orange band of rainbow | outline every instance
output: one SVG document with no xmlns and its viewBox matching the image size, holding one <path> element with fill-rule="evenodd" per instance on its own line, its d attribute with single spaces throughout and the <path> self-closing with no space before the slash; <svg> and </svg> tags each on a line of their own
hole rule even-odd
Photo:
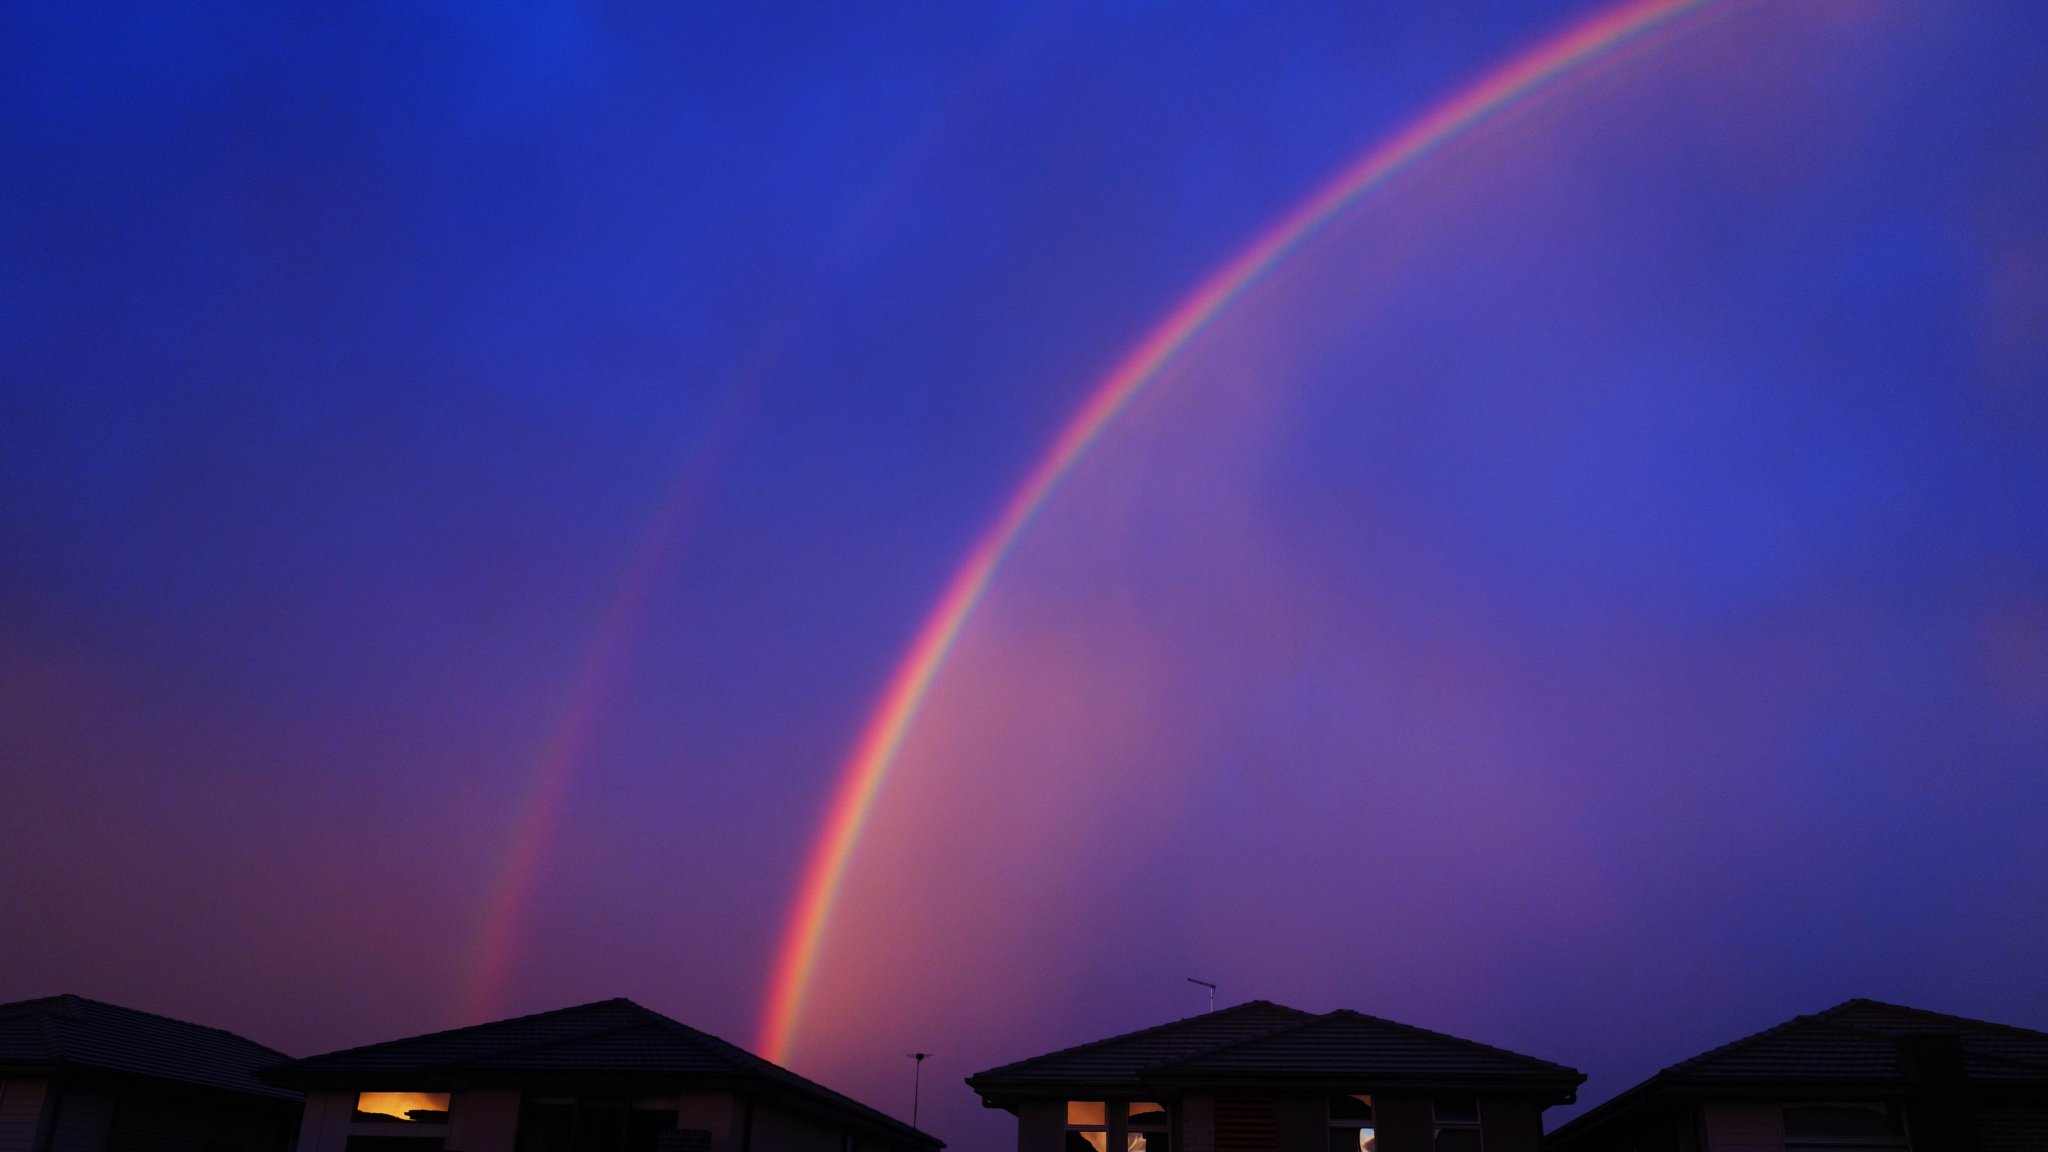
<svg viewBox="0 0 2048 1152">
<path fill-rule="evenodd" d="M 1339 212 L 1463 132 L 1512 104 L 1715 0 L 1636 0 L 1609 9 L 1528 50 L 1428 112 L 1392 138 L 1371 149 L 1202 283 L 1114 369 L 1064 427 L 1049 452 L 1034 466 L 966 558 L 901 661 L 846 763 L 800 883 L 768 989 L 760 1046 L 770 1060 L 785 1062 L 791 1055 L 822 946 L 847 869 L 888 772 L 934 678 L 1009 549 L 1074 464 L 1137 394 L 1229 304 Z"/>
</svg>

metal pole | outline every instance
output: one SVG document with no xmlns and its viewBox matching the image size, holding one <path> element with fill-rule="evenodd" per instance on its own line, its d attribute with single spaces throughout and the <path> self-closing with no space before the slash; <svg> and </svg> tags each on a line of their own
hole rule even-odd
<svg viewBox="0 0 2048 1152">
<path fill-rule="evenodd" d="M 1211 982 L 1189 977 L 1188 982 L 1204 987 L 1208 990 L 1208 1011 L 1212 1013 L 1215 1009 L 1215 996 L 1217 985 Z"/>
<path fill-rule="evenodd" d="M 914 1062 L 913 1113 L 913 1129 L 918 1128 L 918 1120 L 921 1090 L 921 1067 L 924 1060 L 932 1054 L 921 1051 L 907 1054 Z"/>
</svg>

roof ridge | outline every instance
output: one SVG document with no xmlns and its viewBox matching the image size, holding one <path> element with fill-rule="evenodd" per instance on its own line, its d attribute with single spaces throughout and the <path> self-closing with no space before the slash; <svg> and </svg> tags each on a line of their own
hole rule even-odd
<svg viewBox="0 0 2048 1152">
<path fill-rule="evenodd" d="M 1315 1014 L 1260 998 L 1256 998 L 1231 1006 L 1079 1044 L 1004 1064 L 975 1075 L 980 1076 L 996 1075 L 1011 1069 L 1129 1040 L 1189 1024 L 1193 1022 L 1239 1012 L 1249 1008 L 1260 1007 L 1291 1013 L 1310 1019 L 1318 1018 Z M 1220 1050 L 1240 1042 L 1233 1040 L 1202 1051 L 1207 1052 Z M 1281 1031 L 1295 1026 L 1291 1024 L 1273 1031 Z"/>
<path fill-rule="evenodd" d="M 1234 1040 L 1152 1066 L 1152 1070 L 1169 1068 L 1195 1061 L 1223 1055 L 1245 1046 L 1278 1039 L 1296 1033 L 1320 1023 L 1328 1021 L 1335 1013 L 1309 1014 L 1304 1018 L 1270 1031 Z"/>
<path fill-rule="evenodd" d="M 1225 1055 L 1234 1050 L 1258 1045 L 1311 1029 L 1319 1025 L 1348 1020 L 1360 1021 L 1446 1042 L 1468 1049 L 1475 1049 L 1512 1060 L 1536 1065 L 1583 1080 L 1584 1076 L 1577 1069 L 1508 1049 L 1347 1008 L 1339 1008 L 1279 1029 L 1233 1042 L 1157 1066 L 1164 1068 Z"/>
<path fill-rule="evenodd" d="M 1661 1076 L 1672 1073 L 1682 1073 L 1691 1066 L 1699 1065 L 1751 1043 L 1791 1029 L 1816 1017 L 1812 1015 L 1802 1014 L 1787 1020 L 1704 1051 L 1660 1069 L 1654 1076 Z"/>
<path fill-rule="evenodd" d="M 497 1020 L 339 1049 L 303 1058 L 299 1063 L 308 1063 L 343 1056 L 353 1056 L 389 1048 L 515 1024 L 616 1004 L 624 1004 L 643 1013 L 651 1011 L 625 997 L 615 997 L 608 999 Z M 529 1045 L 506 1050 L 517 1051 L 540 1045 Z"/>
<path fill-rule="evenodd" d="M 1855 1007 L 1873 1007 L 1941 1021 L 2025 1036 L 2048 1042 L 2048 1032 L 2008 1024 L 1945 1013 L 1861 997 L 1856 997 L 1814 1014 L 1815 1018 L 1827 1019 L 1839 1026 L 1860 1030 L 1856 1025 L 1843 1024 L 1831 1018 L 1836 1014 Z"/>
<path fill-rule="evenodd" d="M 1464 1037 L 1440 1032 L 1420 1026 L 1378 1017 L 1351 1009 L 1336 1009 L 1331 1015 L 1343 1014 L 1452 1042 L 1467 1047 L 1479 1049 L 1493 1054 L 1544 1065 L 1583 1078 L 1583 1074 L 1577 1070 L 1558 1063 Z"/>
<path fill-rule="evenodd" d="M 60 993 L 0 1004 L 0 1015 L 17 1008 L 34 1013 L 38 1026 L 53 1054 L 61 1054 L 64 1048 L 49 1032 L 46 1015 L 41 1006 L 67 1002 L 74 1004 L 154 1019 L 183 1027 L 213 1032 L 237 1041 L 257 1047 L 286 1059 L 291 1058 L 285 1052 L 227 1029 L 120 1004 L 116 1004 L 72 993 Z"/>
</svg>

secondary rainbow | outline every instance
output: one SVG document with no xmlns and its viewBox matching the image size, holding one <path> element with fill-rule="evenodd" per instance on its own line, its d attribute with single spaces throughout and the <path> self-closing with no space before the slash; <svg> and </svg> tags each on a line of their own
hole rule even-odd
<svg viewBox="0 0 2048 1152">
<path fill-rule="evenodd" d="M 958 569 L 895 671 L 846 762 L 798 889 L 771 976 L 759 1043 L 768 1058 L 783 1063 L 790 1058 L 821 949 L 846 872 L 888 773 L 931 684 L 1008 551 L 1076 462 L 1151 380 L 1232 302 L 1330 219 L 1466 130 L 1539 91 L 1698 10 L 1731 0 L 1634 0 L 1603 11 L 1516 56 L 1362 155 L 1199 285 L 1115 367 L 1065 425 L 1047 454 L 1033 467 Z"/>
</svg>

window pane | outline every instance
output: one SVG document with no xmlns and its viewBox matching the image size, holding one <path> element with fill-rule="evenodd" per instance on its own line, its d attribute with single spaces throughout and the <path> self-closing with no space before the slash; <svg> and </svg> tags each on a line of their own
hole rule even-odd
<svg viewBox="0 0 2048 1152">
<path fill-rule="evenodd" d="M 1329 1130 L 1328 1146 L 1329 1152 L 1375 1152 L 1376 1148 L 1374 1130 L 1370 1127 L 1348 1126 L 1334 1126 Z"/>
<path fill-rule="evenodd" d="M 1086 1131 L 1069 1130 L 1066 1134 L 1065 1147 L 1067 1152 L 1107 1152 L 1107 1132 L 1102 1130 Z"/>
<path fill-rule="evenodd" d="M 1457 1097 L 1437 1097 L 1433 1102 L 1435 1120 L 1439 1124 L 1477 1124 L 1479 1120 L 1479 1110 L 1476 1098 L 1468 1096 Z"/>
<path fill-rule="evenodd" d="M 1168 1124 L 1167 1113 L 1161 1104 L 1153 1102 L 1131 1102 L 1128 1111 L 1128 1125 L 1135 1129 L 1165 1129 Z"/>
<path fill-rule="evenodd" d="M 516 1145 L 517 1152 L 569 1152 L 574 1125 L 574 1106 L 566 1103 L 550 1103 L 528 1102 L 521 1108 Z"/>
<path fill-rule="evenodd" d="M 1068 1101 L 1067 1106 L 1067 1125 L 1072 1126 L 1106 1126 L 1106 1106 L 1104 1101 Z"/>
<path fill-rule="evenodd" d="M 1475 1127 L 1437 1129 L 1435 1136 L 1434 1147 L 1435 1152 L 1482 1152 L 1480 1131 Z"/>
<path fill-rule="evenodd" d="M 357 1120 L 364 1120 L 427 1123 L 447 1123 L 450 1093 L 404 1092 L 363 1092 L 358 1095 L 355 1111 Z"/>
<path fill-rule="evenodd" d="M 574 1152 L 624 1152 L 626 1108 L 619 1106 L 590 1105 L 586 1104 L 578 1107 L 573 1144 Z"/>
<path fill-rule="evenodd" d="M 1332 1122 L 1345 1121 L 1355 1121 L 1369 1125 L 1373 1118 L 1371 1097 L 1364 1095 L 1343 1095 L 1331 1097 L 1329 1101 L 1329 1117 Z"/>
<path fill-rule="evenodd" d="M 1127 1135 L 1127 1152 L 1171 1152 L 1169 1135 L 1163 1131 L 1133 1132 Z"/>
</svg>

